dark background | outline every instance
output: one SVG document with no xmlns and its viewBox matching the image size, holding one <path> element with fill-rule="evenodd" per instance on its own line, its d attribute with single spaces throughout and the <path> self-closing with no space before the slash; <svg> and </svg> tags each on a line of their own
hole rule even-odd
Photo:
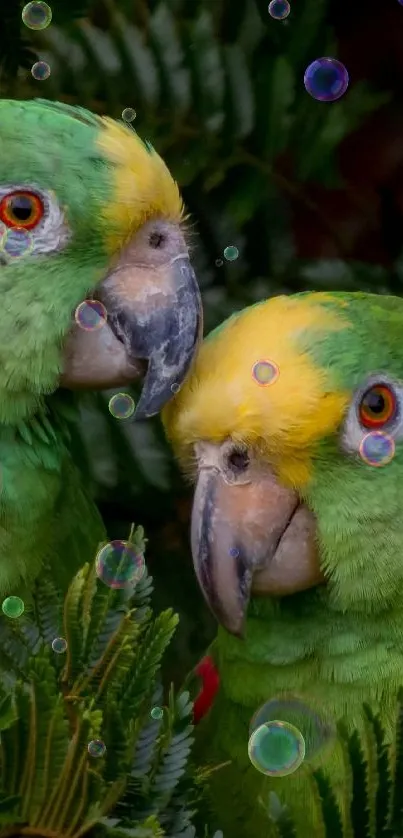
<svg viewBox="0 0 403 838">
<path fill-rule="evenodd" d="M 0 96 L 16 98 L 44 97 L 81 105 L 119 119 L 125 106 L 136 109 L 135 129 L 156 146 L 180 183 L 192 220 L 190 231 L 194 260 L 203 294 L 206 332 L 234 310 L 270 295 L 308 289 L 356 289 L 401 295 L 403 284 L 403 5 L 394 0 L 291 0 L 291 14 L 283 23 L 270 18 L 266 0 L 107 0 L 54 2 L 51 27 L 38 33 L 26 29 L 21 22 L 22 1 L 0 0 Z M 190 495 L 175 467 L 158 420 L 137 425 L 114 420 L 106 409 L 109 395 L 82 398 L 82 421 L 75 445 L 76 455 L 90 472 L 94 493 L 112 538 L 126 537 L 131 520 L 143 524 L 149 538 L 148 565 L 156 580 L 156 606 L 171 605 L 180 612 L 181 622 L 168 659 L 168 676 L 180 680 L 201 654 L 215 630 L 194 581 L 188 544 Z M 347 67 L 351 83 L 344 97 L 336 103 L 317 102 L 304 91 L 303 78 L 307 65 L 320 56 L 338 57 Z M 34 81 L 29 70 L 37 58 L 49 63 L 52 75 L 45 81 Z M 222 251 L 231 244 L 240 250 L 237 261 L 227 262 Z"/>
</svg>

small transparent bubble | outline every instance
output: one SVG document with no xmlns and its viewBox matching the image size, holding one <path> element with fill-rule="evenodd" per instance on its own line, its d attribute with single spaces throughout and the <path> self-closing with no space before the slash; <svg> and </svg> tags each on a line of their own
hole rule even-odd
<svg viewBox="0 0 403 838">
<path fill-rule="evenodd" d="M 30 231 L 22 228 L 7 228 L 0 242 L 0 249 L 11 259 L 17 259 L 27 255 L 33 250 L 34 240 Z"/>
<path fill-rule="evenodd" d="M 250 737 L 248 744 L 248 754 L 251 762 L 258 771 L 268 776 L 284 777 L 294 773 L 301 765 L 305 756 L 305 743 L 301 732 L 294 726 L 286 722 L 274 720 L 257 728 Z"/>
<path fill-rule="evenodd" d="M 238 258 L 239 254 L 239 249 L 235 246 L 231 245 L 226 247 L 223 252 L 224 257 L 228 261 L 234 261 Z"/>
<path fill-rule="evenodd" d="M 360 445 L 359 452 L 361 457 L 366 464 L 376 467 L 380 467 L 386 465 L 393 459 L 395 452 L 395 443 L 393 438 L 386 433 L 379 431 L 374 431 L 365 435 L 362 440 Z"/>
<path fill-rule="evenodd" d="M 215 264 L 217 267 L 221 267 L 223 264 L 223 260 L 219 258 L 215 260 Z"/>
<path fill-rule="evenodd" d="M 103 741 L 99 739 L 94 739 L 89 742 L 87 748 L 88 752 L 90 756 L 96 758 L 103 757 L 106 752 L 106 747 Z"/>
<path fill-rule="evenodd" d="M 163 708 L 159 707 L 160 706 L 156 706 L 152 708 L 151 713 L 151 717 L 155 720 L 159 720 L 163 718 Z"/>
<path fill-rule="evenodd" d="M 277 20 L 283 20 L 289 16 L 290 12 L 290 3 L 286 0 L 271 0 L 268 7 L 268 11 L 271 17 Z"/>
<path fill-rule="evenodd" d="M 129 123 L 133 122 L 136 118 L 136 112 L 133 108 L 129 107 L 126 107 L 122 112 L 122 118 L 124 121 Z"/>
<path fill-rule="evenodd" d="M 229 551 L 229 555 L 233 558 L 238 558 L 239 554 L 239 550 L 235 547 L 231 547 Z"/>
<path fill-rule="evenodd" d="M 109 411 L 114 418 L 119 419 L 128 419 L 134 414 L 135 408 L 135 403 L 130 394 L 124 393 L 119 393 L 112 396 L 108 405 Z"/>
<path fill-rule="evenodd" d="M 31 70 L 31 74 L 35 80 L 42 81 L 48 79 L 51 73 L 51 69 L 48 63 L 44 61 L 38 61 L 32 66 Z"/>
<path fill-rule="evenodd" d="M 181 385 L 175 382 L 171 385 L 171 390 L 173 394 L 175 394 L 179 392 L 181 388 Z"/>
<path fill-rule="evenodd" d="M 62 654 L 66 652 L 67 648 L 67 641 L 62 637 L 58 637 L 54 638 L 51 645 L 54 652 L 58 654 Z"/>
<path fill-rule="evenodd" d="M 52 18 L 52 11 L 49 5 L 41 0 L 33 0 L 33 2 L 29 2 L 23 7 L 22 14 L 22 21 L 26 27 L 32 30 L 42 30 L 46 28 L 50 25 Z"/>
<path fill-rule="evenodd" d="M 134 545 L 129 542 L 120 540 L 115 540 L 106 544 L 98 551 L 95 562 L 96 573 L 99 579 L 110 588 L 117 589 L 123 589 L 139 582 L 143 576 L 145 571 L 145 564 L 144 557 L 135 550 Z"/>
<path fill-rule="evenodd" d="M 304 80 L 304 86 L 307 91 L 314 99 L 324 102 L 334 102 L 344 95 L 349 85 L 349 76 L 347 70 L 343 64 L 337 60 L 329 57 L 325 57 L 316 60 L 311 63 L 305 71 Z"/>
<path fill-rule="evenodd" d="M 279 370 L 277 365 L 272 361 L 265 359 L 256 362 L 252 368 L 252 376 L 257 383 L 261 386 L 268 386 L 274 383 L 279 378 Z"/>
<path fill-rule="evenodd" d="M 19 618 L 24 612 L 25 608 L 23 600 L 17 596 L 8 596 L 2 603 L 2 610 L 5 615 L 10 618 L 13 619 Z"/>
<path fill-rule="evenodd" d="M 80 303 L 77 307 L 75 311 L 74 317 L 77 324 L 80 328 L 86 331 L 93 331 L 103 327 L 107 320 L 107 314 L 105 306 L 100 301 L 89 299 Z"/>
</svg>

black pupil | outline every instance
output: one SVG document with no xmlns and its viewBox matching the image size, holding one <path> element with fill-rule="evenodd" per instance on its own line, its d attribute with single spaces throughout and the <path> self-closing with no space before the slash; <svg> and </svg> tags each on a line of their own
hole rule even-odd
<svg viewBox="0 0 403 838">
<path fill-rule="evenodd" d="M 240 471 L 245 471 L 249 464 L 249 458 L 247 452 L 237 451 L 233 451 L 229 456 L 228 461 L 230 466 L 235 470 Z"/>
<path fill-rule="evenodd" d="M 32 199 L 27 196 L 18 196 L 11 199 L 10 204 L 10 208 L 12 213 L 15 218 L 21 221 L 27 221 L 30 217 L 32 213 Z"/>
<path fill-rule="evenodd" d="M 364 396 L 364 404 L 369 411 L 374 414 L 380 414 L 384 411 L 385 407 L 385 401 L 384 397 L 380 392 L 373 391 Z"/>
</svg>

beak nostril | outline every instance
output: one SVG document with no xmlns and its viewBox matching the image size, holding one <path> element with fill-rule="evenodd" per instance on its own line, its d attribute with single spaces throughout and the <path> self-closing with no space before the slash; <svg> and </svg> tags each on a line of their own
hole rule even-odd
<svg viewBox="0 0 403 838">
<path fill-rule="evenodd" d="M 248 468 L 250 462 L 248 453 L 246 451 L 238 449 L 233 449 L 228 455 L 227 461 L 230 468 L 234 471 L 238 473 L 243 472 Z"/>
</svg>

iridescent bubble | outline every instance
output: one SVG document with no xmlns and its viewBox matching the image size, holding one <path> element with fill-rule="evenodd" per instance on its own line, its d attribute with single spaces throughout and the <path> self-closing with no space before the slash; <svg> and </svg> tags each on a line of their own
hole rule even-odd
<svg viewBox="0 0 403 838">
<path fill-rule="evenodd" d="M 0 249 L 11 259 L 18 259 L 32 252 L 34 244 L 33 236 L 30 231 L 23 228 L 7 228 L 5 234 L 0 243 Z"/>
<path fill-rule="evenodd" d="M 230 245 L 225 248 L 223 252 L 224 257 L 228 261 L 234 261 L 238 258 L 239 254 L 238 248 L 236 246 Z"/>
<path fill-rule="evenodd" d="M 74 315 L 77 325 L 82 329 L 86 331 L 94 331 L 104 326 L 107 320 L 107 314 L 105 306 L 100 301 L 89 299 L 80 303 L 77 307 Z"/>
<path fill-rule="evenodd" d="M 315 100 L 326 102 L 332 102 L 337 100 L 346 92 L 349 82 L 349 76 L 347 70 L 343 64 L 337 60 L 329 57 L 323 57 L 312 62 L 305 71 L 304 80 L 304 84 L 307 91 Z"/>
<path fill-rule="evenodd" d="M 277 365 L 273 361 L 263 359 L 258 361 L 253 365 L 252 372 L 252 376 L 257 383 L 261 386 L 267 386 L 272 384 L 279 378 L 279 370 Z"/>
<path fill-rule="evenodd" d="M 25 5 L 22 11 L 22 21 L 26 27 L 32 30 L 42 30 L 48 27 L 52 19 L 52 11 L 48 4 L 42 0 L 34 0 Z"/>
<path fill-rule="evenodd" d="M 173 394 L 175 394 L 179 392 L 181 388 L 180 384 L 179 384 L 175 382 L 171 385 L 171 390 Z"/>
<path fill-rule="evenodd" d="M 136 112 L 133 108 L 127 107 L 122 112 L 122 119 L 126 122 L 130 123 L 134 121 L 136 118 Z"/>
<path fill-rule="evenodd" d="M 288 0 L 271 0 L 268 7 L 269 14 L 275 19 L 280 20 L 284 20 L 290 13 L 290 5 Z"/>
<path fill-rule="evenodd" d="M 103 756 L 106 752 L 106 747 L 103 741 L 99 739 L 94 739 L 89 742 L 87 748 L 88 752 L 91 757 L 98 758 Z"/>
<path fill-rule="evenodd" d="M 395 452 L 395 443 L 393 438 L 386 433 L 379 431 L 373 431 L 366 434 L 363 438 L 360 445 L 359 452 L 362 459 L 369 465 L 376 467 L 380 467 L 386 465 L 393 459 Z"/>
<path fill-rule="evenodd" d="M 32 66 L 31 71 L 32 76 L 35 80 L 42 81 L 48 79 L 51 73 L 51 69 L 48 63 L 44 61 L 38 61 Z"/>
<path fill-rule="evenodd" d="M 151 717 L 155 720 L 159 720 L 163 718 L 163 708 L 156 706 L 152 708 L 151 713 Z"/>
<path fill-rule="evenodd" d="M 325 712 L 318 713 L 305 702 L 295 696 L 288 694 L 268 701 L 260 707 L 251 719 L 249 730 L 250 736 L 263 725 L 276 721 L 286 723 L 297 729 L 302 736 L 305 744 L 305 760 L 310 759 L 335 738 L 335 724 L 325 716 Z"/>
<path fill-rule="evenodd" d="M 109 401 L 108 407 L 112 416 L 117 419 L 128 419 L 134 414 L 135 408 L 135 403 L 130 394 L 122 393 L 124 392 L 113 395 Z"/>
<path fill-rule="evenodd" d="M 23 613 L 25 609 L 24 602 L 20 597 L 16 596 L 8 596 L 2 603 L 2 610 L 5 615 L 10 618 L 13 619 L 19 618 Z"/>
<path fill-rule="evenodd" d="M 229 551 L 229 555 L 233 558 L 238 558 L 239 554 L 239 552 L 238 548 L 234 547 L 231 547 Z"/>
<path fill-rule="evenodd" d="M 122 589 L 139 582 L 144 574 L 145 570 L 145 563 L 143 555 L 137 553 L 134 547 L 130 542 L 118 540 L 114 540 L 106 544 L 98 551 L 95 562 L 96 573 L 99 579 L 110 588 L 117 589 Z"/>
<path fill-rule="evenodd" d="M 305 745 L 303 736 L 297 728 L 286 722 L 275 720 L 257 728 L 250 737 L 248 744 L 248 753 L 250 760 L 256 769 L 265 775 L 281 777 L 294 773 L 301 765 L 305 756 Z"/>
<path fill-rule="evenodd" d="M 51 646 L 53 651 L 58 654 L 62 654 L 66 652 L 67 648 L 67 641 L 62 637 L 56 637 L 52 642 Z"/>
</svg>

